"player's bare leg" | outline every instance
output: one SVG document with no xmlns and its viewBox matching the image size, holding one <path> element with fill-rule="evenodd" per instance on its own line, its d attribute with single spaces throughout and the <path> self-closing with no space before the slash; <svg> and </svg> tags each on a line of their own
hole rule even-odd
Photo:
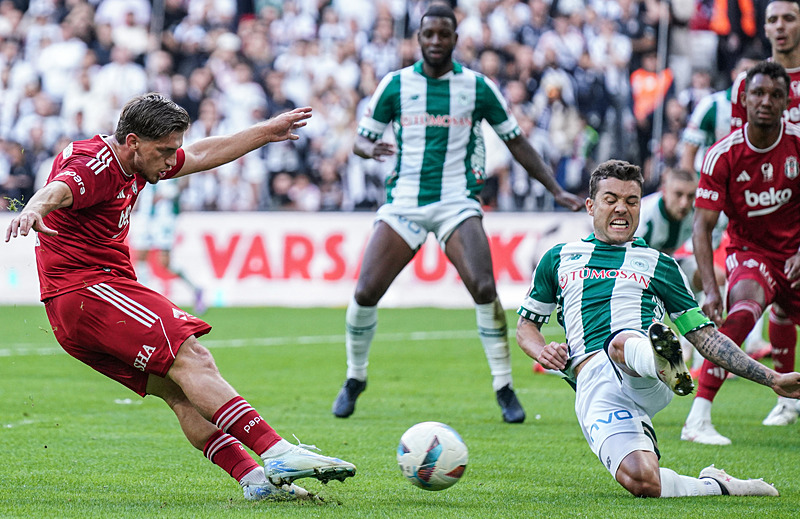
<svg viewBox="0 0 800 519">
<path fill-rule="evenodd" d="M 489 244 L 480 218 L 476 216 L 464 220 L 446 242 L 445 253 L 454 265 L 476 305 L 476 316 L 479 334 L 487 359 L 493 379 L 493 388 L 505 422 L 520 423 L 525 420 L 525 413 L 513 389 L 510 354 L 505 313 L 497 295 Z"/>
</svg>

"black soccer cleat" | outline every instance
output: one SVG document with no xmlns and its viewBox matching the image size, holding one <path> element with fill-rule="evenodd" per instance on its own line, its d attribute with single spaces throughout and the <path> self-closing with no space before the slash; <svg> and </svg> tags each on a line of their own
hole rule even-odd
<svg viewBox="0 0 800 519">
<path fill-rule="evenodd" d="M 675 393 L 680 396 L 690 395 L 695 387 L 689 370 L 684 363 L 680 342 L 674 332 L 667 326 L 659 322 L 653 322 L 648 329 L 648 336 L 653 349 L 657 375 L 659 379 L 663 382 Z"/>
<path fill-rule="evenodd" d="M 332 409 L 332 413 L 337 417 L 342 418 L 346 418 L 353 414 L 357 397 L 365 390 L 367 383 L 353 378 L 348 378 L 342 387 L 333 404 Z"/>
<path fill-rule="evenodd" d="M 497 401 L 501 408 L 504 421 L 508 423 L 520 423 L 524 422 L 526 415 L 515 393 L 509 384 L 503 387 L 496 392 Z"/>
</svg>

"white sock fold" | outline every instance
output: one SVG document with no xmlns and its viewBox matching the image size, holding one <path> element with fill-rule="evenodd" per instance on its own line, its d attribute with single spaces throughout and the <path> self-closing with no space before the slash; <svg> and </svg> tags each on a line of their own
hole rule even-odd
<svg viewBox="0 0 800 519">
<path fill-rule="evenodd" d="M 702 478 L 702 479 L 681 475 L 670 469 L 662 467 L 660 468 L 661 488 L 661 498 L 697 496 L 720 495 L 722 494 L 719 484 L 714 480 L 710 478 Z"/>
<path fill-rule="evenodd" d="M 264 483 L 268 480 L 265 475 L 263 467 L 258 466 L 251 471 L 246 474 L 239 482 L 240 485 L 244 487 L 245 485 L 252 484 L 259 484 Z"/>
<path fill-rule="evenodd" d="M 369 350 L 377 328 L 377 306 L 360 306 L 353 297 L 348 305 L 346 313 L 346 342 L 347 364 L 347 378 L 352 378 L 362 381 L 366 380 Z"/>
<path fill-rule="evenodd" d="M 685 423 L 690 426 L 696 426 L 706 421 L 711 422 L 711 414 L 712 402 L 702 397 L 695 397 L 692 404 L 690 411 L 686 418 Z"/>
<path fill-rule="evenodd" d="M 476 317 L 480 340 L 483 346 L 493 380 L 492 384 L 495 391 L 512 384 L 510 352 L 507 336 L 507 328 L 505 314 L 500 301 L 496 298 L 493 302 L 485 304 L 476 304 Z"/>
<path fill-rule="evenodd" d="M 637 373 L 643 377 L 657 378 L 656 368 L 653 349 L 649 339 L 641 337 L 631 337 L 626 340 L 624 346 L 624 356 L 626 365 Z"/>
</svg>

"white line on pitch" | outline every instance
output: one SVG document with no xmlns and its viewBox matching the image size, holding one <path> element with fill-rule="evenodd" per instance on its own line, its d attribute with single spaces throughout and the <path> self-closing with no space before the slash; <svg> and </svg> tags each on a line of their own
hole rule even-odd
<svg viewBox="0 0 800 519">
<path fill-rule="evenodd" d="M 309 345 L 344 344 L 345 335 L 321 335 L 319 336 L 280 337 L 245 338 L 241 339 L 201 339 L 201 343 L 212 349 L 251 347 L 265 347 L 295 345 Z M 443 331 L 383 333 L 376 334 L 375 341 L 380 342 L 425 341 L 429 340 L 477 338 L 477 330 L 441 330 Z M 0 348 L 0 357 L 35 356 L 45 356 L 65 353 L 60 347 L 42 343 L 20 343 L 4 348 Z M 509 330 L 510 335 L 515 330 Z"/>
</svg>

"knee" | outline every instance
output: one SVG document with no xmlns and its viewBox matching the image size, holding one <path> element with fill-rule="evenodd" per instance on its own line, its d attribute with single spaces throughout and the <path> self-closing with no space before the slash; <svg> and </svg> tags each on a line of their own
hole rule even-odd
<svg viewBox="0 0 800 519">
<path fill-rule="evenodd" d="M 634 451 L 623 459 L 616 473 L 616 479 L 623 487 L 633 495 L 637 497 L 661 497 L 661 483 L 658 459 L 654 452 L 648 451 Z"/>
<path fill-rule="evenodd" d="M 171 372 L 178 371 L 186 371 L 190 373 L 208 372 L 219 373 L 213 357 L 210 351 L 199 343 L 194 337 L 190 337 L 180 348 L 172 367 Z"/>
<path fill-rule="evenodd" d="M 661 486 L 660 481 L 645 480 L 647 481 L 637 480 L 628 485 L 623 485 L 631 494 L 637 497 L 646 497 L 657 498 L 661 496 Z"/>
<path fill-rule="evenodd" d="M 358 286 L 354 294 L 354 300 L 358 305 L 368 307 L 377 305 L 382 295 L 379 291 L 366 287 Z"/>
<path fill-rule="evenodd" d="M 643 471 L 625 472 L 618 471 L 617 478 L 618 482 L 629 492 L 636 497 L 661 497 L 661 483 L 657 471 Z"/>
<path fill-rule="evenodd" d="M 494 280 L 491 276 L 481 276 L 471 280 L 464 280 L 464 281 L 472 296 L 476 304 L 485 304 L 493 302 L 497 297 L 496 286 Z"/>
<path fill-rule="evenodd" d="M 623 332 L 613 337 L 608 346 L 608 354 L 610 359 L 614 362 L 620 365 L 625 364 L 625 354 L 624 356 L 625 343 L 628 338 L 637 337 L 637 335 L 631 333 Z"/>
</svg>

